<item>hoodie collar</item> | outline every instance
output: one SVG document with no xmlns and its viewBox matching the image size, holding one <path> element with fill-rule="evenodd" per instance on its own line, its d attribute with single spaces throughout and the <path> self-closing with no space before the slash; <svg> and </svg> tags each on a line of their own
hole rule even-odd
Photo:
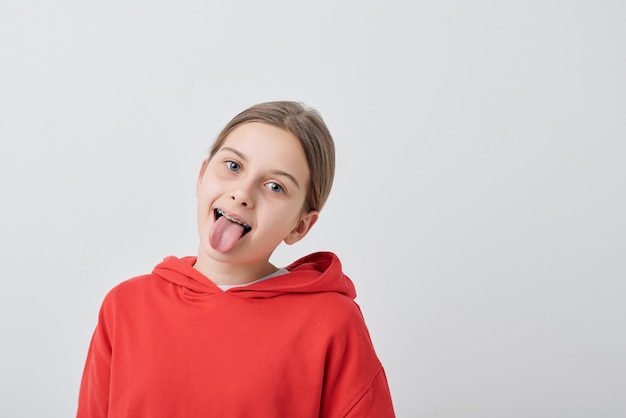
<svg viewBox="0 0 626 418">
<path fill-rule="evenodd" d="M 331 292 L 340 293 L 354 300 L 356 293 L 352 281 L 343 273 L 341 264 L 337 256 L 331 252 L 318 252 L 303 257 L 286 267 L 289 273 L 245 286 L 232 288 L 226 291 L 234 296 L 249 299 L 264 299 L 291 293 L 310 293 Z M 179 258 L 171 256 L 166 258 L 154 268 L 153 274 L 195 293 L 209 295 L 223 292 L 208 278 L 193 267 L 196 260 L 194 256 Z"/>
</svg>

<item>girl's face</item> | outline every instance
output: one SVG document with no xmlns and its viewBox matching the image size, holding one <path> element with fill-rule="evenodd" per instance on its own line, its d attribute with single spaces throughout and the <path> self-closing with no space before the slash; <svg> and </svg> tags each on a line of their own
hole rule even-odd
<svg viewBox="0 0 626 418">
<path fill-rule="evenodd" d="M 304 213 L 304 204 L 309 184 L 310 173 L 305 155 L 298 139 L 289 131 L 262 122 L 249 122 L 235 128 L 212 158 L 204 163 L 197 184 L 198 212 L 198 227 L 200 238 L 199 260 L 205 257 L 218 261 L 240 264 L 266 264 L 275 248 L 283 241 L 292 244 L 303 238 L 317 219 L 317 212 Z"/>
</svg>

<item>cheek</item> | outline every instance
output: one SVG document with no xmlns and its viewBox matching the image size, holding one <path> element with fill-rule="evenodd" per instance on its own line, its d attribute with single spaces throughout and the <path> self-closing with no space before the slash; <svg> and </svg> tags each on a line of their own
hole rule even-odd
<svg viewBox="0 0 626 418">
<path fill-rule="evenodd" d="M 289 232 L 296 228 L 300 222 L 302 216 L 301 211 L 292 211 L 283 215 L 282 220 L 282 225 L 283 231 Z"/>
<path fill-rule="evenodd" d="M 295 219 L 293 210 L 287 207 L 281 208 L 274 207 L 272 208 L 263 208 L 262 213 L 257 211 L 257 218 L 259 221 L 259 226 L 263 225 L 269 234 L 274 234 L 272 233 L 280 234 L 286 229 L 291 227 L 292 220 Z"/>
<path fill-rule="evenodd" d="M 202 181 L 198 185 L 197 190 L 197 194 L 198 200 L 205 202 L 210 201 L 212 196 L 213 196 L 217 193 L 216 186 L 220 182 L 215 180 L 210 176 L 205 174 L 205 176 Z"/>
<path fill-rule="evenodd" d="M 209 191 L 200 187 L 197 198 L 197 204 L 198 214 L 204 215 L 210 211 L 211 203 L 211 197 Z"/>
</svg>

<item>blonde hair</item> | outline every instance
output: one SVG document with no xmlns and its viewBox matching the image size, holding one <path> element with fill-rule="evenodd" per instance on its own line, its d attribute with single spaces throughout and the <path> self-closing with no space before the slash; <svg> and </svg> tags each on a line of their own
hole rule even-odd
<svg viewBox="0 0 626 418">
<path fill-rule="evenodd" d="M 310 180 L 305 203 L 306 211 L 320 211 L 326 202 L 331 190 L 334 178 L 335 168 L 335 151 L 334 142 L 330 133 L 320 114 L 314 109 L 306 106 L 300 102 L 288 101 L 273 101 L 258 104 L 250 107 L 237 115 L 226 125 L 216 139 L 211 149 L 209 159 L 220 149 L 229 134 L 238 126 L 250 122 L 263 122 L 287 130 L 297 137 L 301 144 L 307 159 L 310 173 Z"/>
</svg>

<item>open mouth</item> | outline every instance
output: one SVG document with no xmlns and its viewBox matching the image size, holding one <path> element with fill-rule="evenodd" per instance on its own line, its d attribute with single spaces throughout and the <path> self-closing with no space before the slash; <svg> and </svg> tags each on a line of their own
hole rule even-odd
<svg viewBox="0 0 626 418">
<path fill-rule="evenodd" d="M 215 209 L 214 211 L 215 217 L 216 220 L 223 216 L 225 218 L 234 223 L 241 225 L 243 228 L 243 232 L 241 236 L 243 236 L 249 232 L 250 232 L 252 228 L 248 225 L 237 219 L 233 217 L 219 209 Z"/>
</svg>

